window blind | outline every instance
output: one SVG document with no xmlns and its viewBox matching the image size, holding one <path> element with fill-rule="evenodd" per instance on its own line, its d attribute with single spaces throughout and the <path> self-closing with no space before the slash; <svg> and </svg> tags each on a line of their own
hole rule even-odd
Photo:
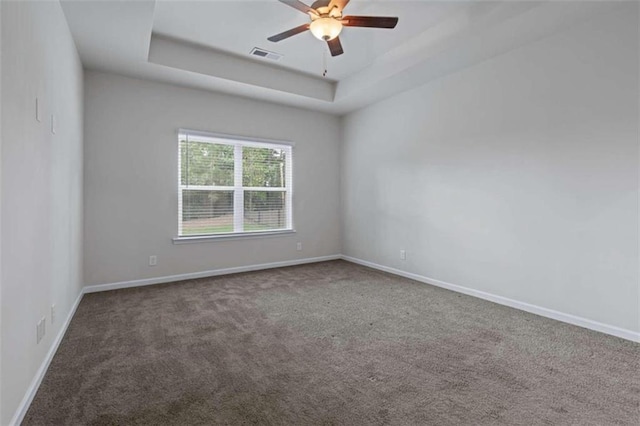
<svg viewBox="0 0 640 426">
<path fill-rule="evenodd" d="M 292 148 L 289 144 L 248 140 L 234 136 L 230 137 L 191 131 L 179 131 L 179 211 L 178 236 L 198 236 L 275 231 L 292 229 Z"/>
</svg>

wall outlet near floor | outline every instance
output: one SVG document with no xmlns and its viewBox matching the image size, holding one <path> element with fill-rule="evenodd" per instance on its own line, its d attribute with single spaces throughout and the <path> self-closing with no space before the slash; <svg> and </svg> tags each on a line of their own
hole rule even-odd
<svg viewBox="0 0 640 426">
<path fill-rule="evenodd" d="M 47 318 L 43 317 L 38 321 L 37 326 L 37 344 L 40 343 L 46 332 L 46 319 Z"/>
<path fill-rule="evenodd" d="M 302 244 L 301 242 L 297 242 L 297 243 L 296 247 L 297 251 L 302 251 Z"/>
<path fill-rule="evenodd" d="M 402 260 L 406 260 L 406 250 L 400 250 L 400 259 Z"/>
<path fill-rule="evenodd" d="M 53 304 L 51 306 L 51 324 L 54 324 L 56 319 L 56 306 L 57 305 Z"/>
<path fill-rule="evenodd" d="M 151 255 L 149 258 L 149 266 L 156 266 L 157 264 L 157 256 L 155 255 Z"/>
<path fill-rule="evenodd" d="M 35 103 L 35 117 L 38 122 L 40 122 L 42 121 L 41 102 L 36 96 Z"/>
</svg>

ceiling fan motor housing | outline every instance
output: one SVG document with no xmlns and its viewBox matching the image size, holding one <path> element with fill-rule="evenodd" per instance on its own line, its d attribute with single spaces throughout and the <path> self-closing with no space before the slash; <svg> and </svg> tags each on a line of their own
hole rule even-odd
<svg viewBox="0 0 640 426">
<path fill-rule="evenodd" d="M 339 7 L 335 6 L 331 9 L 329 8 L 330 0 L 318 0 L 311 5 L 311 9 L 315 9 L 318 14 L 317 16 L 311 15 L 312 20 L 318 19 L 324 17 L 328 17 L 340 19 L 342 16 L 342 11 Z"/>
</svg>

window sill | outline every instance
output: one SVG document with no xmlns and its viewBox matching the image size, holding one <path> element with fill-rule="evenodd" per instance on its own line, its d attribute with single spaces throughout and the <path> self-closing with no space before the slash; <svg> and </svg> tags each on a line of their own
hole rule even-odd
<svg viewBox="0 0 640 426">
<path fill-rule="evenodd" d="M 226 240 L 245 239 L 258 238 L 273 237 L 294 234 L 297 232 L 291 229 L 292 230 L 282 230 L 259 232 L 253 232 L 239 233 L 215 235 L 187 236 L 182 236 L 173 238 L 173 244 L 179 244 L 202 243 Z"/>
</svg>

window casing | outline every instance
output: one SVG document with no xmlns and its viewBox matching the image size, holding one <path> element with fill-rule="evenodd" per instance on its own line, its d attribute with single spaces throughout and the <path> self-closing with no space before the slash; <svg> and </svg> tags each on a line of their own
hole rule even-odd
<svg viewBox="0 0 640 426">
<path fill-rule="evenodd" d="M 292 208 L 292 145 L 285 143 L 254 140 L 233 136 L 212 134 L 201 132 L 181 130 L 179 134 L 179 166 L 178 237 L 228 236 L 250 234 L 268 233 L 293 229 Z"/>
</svg>

